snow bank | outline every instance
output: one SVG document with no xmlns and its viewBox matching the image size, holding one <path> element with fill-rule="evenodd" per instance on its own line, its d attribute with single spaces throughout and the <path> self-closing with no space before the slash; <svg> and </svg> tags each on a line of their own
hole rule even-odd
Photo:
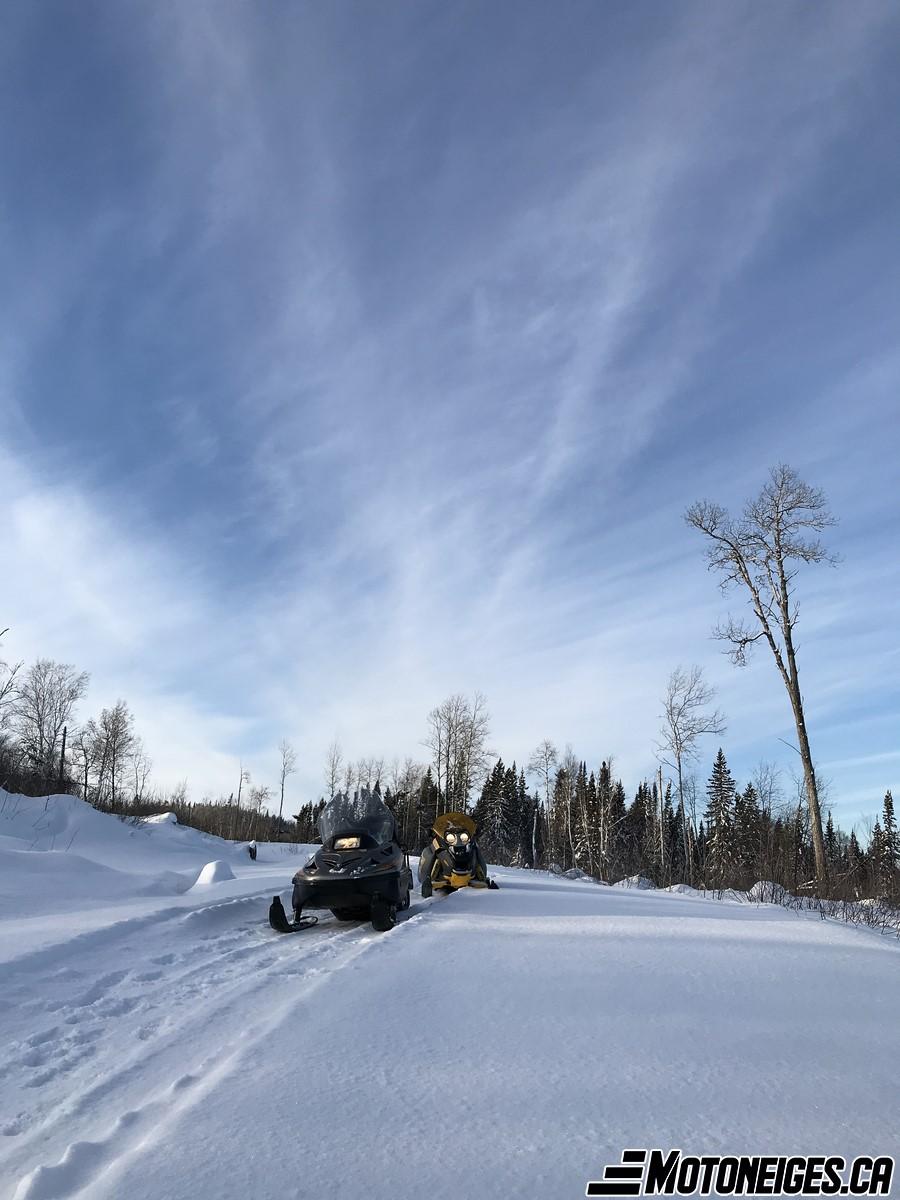
<svg viewBox="0 0 900 1200">
<path fill-rule="evenodd" d="M 193 886 L 205 886 L 226 881 L 232 880 L 236 877 L 229 864 L 221 860 L 216 860 L 206 864 L 200 872 Z"/>
<path fill-rule="evenodd" d="M 622 879 L 613 884 L 614 887 L 621 888 L 635 888 L 641 890 L 654 890 L 655 886 L 654 882 L 646 877 L 637 874 Z"/>
<path fill-rule="evenodd" d="M 98 811 L 77 797 L 63 794 L 37 798 L 8 794 L 0 789 L 0 847 L 37 852 L 66 852 L 132 874 L 149 874 L 155 877 L 179 867 L 195 874 L 212 859 L 237 860 L 246 857 L 246 850 L 232 843 L 178 823 L 174 813 L 167 812 L 137 821 Z"/>
</svg>

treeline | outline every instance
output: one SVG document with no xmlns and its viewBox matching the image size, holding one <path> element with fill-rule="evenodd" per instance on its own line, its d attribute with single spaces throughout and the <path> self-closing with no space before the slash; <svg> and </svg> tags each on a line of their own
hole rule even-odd
<svg viewBox="0 0 900 1200">
<path fill-rule="evenodd" d="M 723 750 L 718 751 L 700 804 L 693 778 L 686 780 L 687 803 L 678 803 L 671 782 L 641 781 L 629 802 L 622 779 L 614 778 L 609 761 L 592 772 L 568 750 L 561 761 L 551 743 L 544 742 L 529 762 L 529 775 L 544 778 L 546 794 L 529 789 L 525 770 L 496 759 L 474 804 L 451 802 L 437 787 L 431 766 L 424 768 L 412 787 L 382 790 L 378 779 L 371 786 L 395 812 L 402 842 L 414 853 L 422 848 L 436 815 L 455 807 L 470 812 L 478 824 L 480 844 L 491 862 L 530 868 L 577 869 L 609 883 L 638 875 L 661 887 L 683 882 L 699 888 L 747 890 L 759 880 L 771 881 L 795 895 L 815 889 L 815 859 L 807 809 L 801 796 L 794 804 L 782 793 L 777 770 L 763 763 L 754 779 L 739 788 L 730 771 Z M 900 843 L 891 793 L 887 792 L 867 848 L 827 818 L 825 840 L 829 869 L 829 896 L 845 900 L 874 896 L 900 902 Z M 315 821 L 324 801 L 306 806 L 296 817 L 302 840 L 316 841 Z"/>
<path fill-rule="evenodd" d="M 272 815 L 267 809 L 277 789 L 254 783 L 249 771 L 239 765 L 237 789 L 226 798 L 189 803 L 185 781 L 169 792 L 151 786 L 152 762 L 136 729 L 135 718 L 126 701 L 120 700 L 85 720 L 79 719 L 78 705 L 86 693 L 90 675 L 70 665 L 41 657 L 29 666 L 0 659 L 0 788 L 28 795 L 42 795 L 54 792 L 76 794 L 101 811 L 137 818 L 172 810 L 180 823 L 232 840 L 298 840 L 298 824 Z M 295 755 L 288 742 L 279 745 L 281 798 L 283 803 L 285 781 L 295 770 Z"/>
<path fill-rule="evenodd" d="M 528 868 L 576 869 L 608 882 L 641 875 L 660 887 L 683 882 L 696 887 L 745 890 L 758 880 L 769 880 L 790 892 L 853 899 L 879 897 L 900 902 L 900 850 L 892 797 L 888 790 L 865 847 L 827 818 L 823 835 L 829 876 L 826 889 L 818 882 L 814 839 L 805 789 L 792 802 L 782 791 L 777 769 L 764 766 L 739 787 L 720 749 L 702 795 L 688 765 L 698 757 L 698 737 L 723 730 L 724 718 L 708 708 L 712 695 L 698 668 L 673 672 L 665 697 L 656 776 L 640 782 L 630 798 L 609 757 L 593 770 L 568 748 L 561 757 L 551 741 L 543 741 L 524 766 L 506 763 L 488 751 L 489 718 L 484 697 L 453 696 L 428 713 L 426 745 L 431 752 L 431 763 L 371 756 L 346 763 L 336 742 L 328 750 L 321 796 L 284 811 L 286 779 L 295 772 L 295 755 L 288 742 L 281 742 L 280 789 L 255 783 L 240 763 L 236 790 L 227 797 L 190 803 L 185 782 L 167 794 L 150 787 L 151 764 L 128 706 L 123 700 L 81 723 L 75 708 L 86 690 L 88 676 L 69 665 L 41 658 L 29 667 L 0 663 L 0 787 L 37 796 L 52 791 L 72 791 L 99 809 L 137 818 L 171 810 L 181 823 L 230 840 L 314 842 L 322 806 L 337 791 L 374 790 L 395 812 L 402 842 L 414 854 L 422 848 L 437 815 L 457 808 L 473 814 L 485 854 L 491 862 Z"/>
<path fill-rule="evenodd" d="M 42 794 L 52 791 L 76 792 L 98 808 L 114 811 L 124 798 L 140 804 L 147 792 L 152 763 L 136 730 L 133 715 L 123 699 L 83 722 L 76 721 L 76 707 L 86 692 L 89 676 L 71 665 L 41 658 L 26 668 L 23 663 L 0 662 L 0 787 L 26 794 Z"/>
</svg>

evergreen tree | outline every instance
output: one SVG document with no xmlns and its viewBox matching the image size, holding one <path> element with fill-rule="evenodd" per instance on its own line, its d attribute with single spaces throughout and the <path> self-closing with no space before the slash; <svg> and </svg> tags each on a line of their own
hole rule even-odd
<svg viewBox="0 0 900 1200">
<path fill-rule="evenodd" d="M 533 806 L 532 847 L 532 865 L 537 869 L 542 869 L 547 865 L 546 860 L 548 835 L 547 824 L 547 815 L 539 794 L 534 797 Z"/>
<path fill-rule="evenodd" d="M 511 863 L 520 849 L 522 817 L 518 774 L 515 762 L 504 772 L 501 793 L 499 837 L 499 850 L 502 862 Z"/>
<path fill-rule="evenodd" d="M 752 884 L 755 880 L 749 877 L 758 874 L 761 814 L 757 794 L 751 782 L 742 792 L 737 792 L 735 799 L 735 854 L 739 877 L 735 882 L 742 886 Z"/>
<path fill-rule="evenodd" d="M 882 858 L 882 872 L 889 896 L 893 899 L 897 891 L 897 873 L 900 868 L 900 843 L 894 809 L 892 794 L 889 789 L 885 795 L 883 803 L 882 830 L 883 841 Z"/>
<path fill-rule="evenodd" d="M 608 876 L 610 880 L 621 877 L 626 874 L 624 859 L 626 842 L 625 825 L 627 814 L 625 791 L 621 780 L 616 780 L 610 789 L 606 842 L 606 850 L 608 862 Z"/>
<path fill-rule="evenodd" d="M 838 849 L 836 836 L 831 812 L 829 810 L 824 834 L 826 858 L 828 862 L 830 871 L 836 866 L 838 857 Z"/>
<path fill-rule="evenodd" d="M 853 895 L 859 897 L 860 885 L 865 869 L 865 858 L 855 833 L 851 832 L 847 847 L 847 872 Z"/>
<path fill-rule="evenodd" d="M 549 817 L 551 860 L 557 863 L 565 869 L 574 865 L 571 859 L 568 818 L 571 805 L 571 795 L 574 783 L 570 778 L 568 769 L 564 766 L 559 768 L 554 784 Z"/>
<path fill-rule="evenodd" d="M 419 793 L 416 807 L 417 823 L 415 840 L 419 849 L 424 846 L 437 815 L 440 797 L 432 775 L 430 766 L 426 771 L 419 788 Z"/>
<path fill-rule="evenodd" d="M 473 813 L 478 829 L 479 841 L 485 854 L 494 859 L 502 856 L 503 846 L 503 826 L 504 784 L 507 773 L 502 760 L 498 758 L 485 782 Z"/>
<path fill-rule="evenodd" d="M 724 886 L 734 867 L 736 858 L 735 835 L 735 809 L 736 787 L 723 752 L 720 747 L 707 787 L 708 803 L 705 815 L 707 831 L 706 866 L 707 881 L 711 886 L 719 888 Z"/>
</svg>

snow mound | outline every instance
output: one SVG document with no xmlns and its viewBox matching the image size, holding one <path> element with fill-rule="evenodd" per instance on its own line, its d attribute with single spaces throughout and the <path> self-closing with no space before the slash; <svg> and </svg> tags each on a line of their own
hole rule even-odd
<svg viewBox="0 0 900 1200">
<path fill-rule="evenodd" d="M 201 870 L 193 886 L 205 886 L 235 879 L 235 876 L 229 864 L 223 860 L 215 860 L 206 864 Z"/>
<path fill-rule="evenodd" d="M 619 888 L 635 888 L 641 890 L 651 890 L 655 889 L 655 885 L 652 880 L 638 874 L 624 878 L 616 882 L 613 886 Z"/>
<path fill-rule="evenodd" d="M 0 789 L 0 848 L 43 853 L 66 852 L 132 875 L 149 875 L 154 880 L 167 871 L 182 869 L 193 877 L 212 859 L 245 860 L 247 852 L 235 844 L 178 823 L 174 813 L 164 812 L 139 820 L 99 811 L 79 798 L 62 794 L 36 798 L 10 794 Z"/>
<path fill-rule="evenodd" d="M 747 894 L 750 900 L 755 902 L 781 903 L 790 895 L 783 886 L 772 881 L 761 880 L 754 883 Z"/>
</svg>

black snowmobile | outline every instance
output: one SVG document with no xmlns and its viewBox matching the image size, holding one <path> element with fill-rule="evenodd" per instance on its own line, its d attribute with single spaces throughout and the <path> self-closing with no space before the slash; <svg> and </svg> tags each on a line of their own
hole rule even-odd
<svg viewBox="0 0 900 1200">
<path fill-rule="evenodd" d="M 281 933 L 297 932 L 316 923 L 317 917 L 303 914 L 305 909 L 330 909 L 339 920 L 371 920 L 374 930 L 385 931 L 394 927 L 397 912 L 409 908 L 412 880 L 408 854 L 398 843 L 395 816 L 377 795 L 364 790 L 352 797 L 339 793 L 326 805 L 318 820 L 318 829 L 323 844 L 293 877 L 293 922 L 289 922 L 279 896 L 274 897 L 269 912 L 271 927 Z"/>
<path fill-rule="evenodd" d="M 422 850 L 419 860 L 418 873 L 422 896 L 428 898 L 435 890 L 448 892 L 465 887 L 497 889 L 498 885 L 488 877 L 486 862 L 476 842 L 477 827 L 473 819 L 465 813 L 446 813 L 437 818 L 430 832 L 432 841 Z"/>
</svg>

